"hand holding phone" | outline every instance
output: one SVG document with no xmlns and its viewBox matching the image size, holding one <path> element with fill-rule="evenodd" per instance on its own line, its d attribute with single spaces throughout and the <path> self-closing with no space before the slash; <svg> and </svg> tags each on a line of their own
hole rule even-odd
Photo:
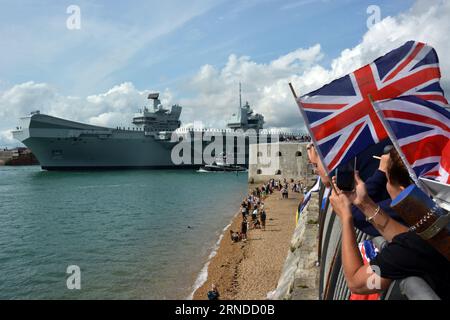
<svg viewBox="0 0 450 320">
<path fill-rule="evenodd" d="M 338 188 L 343 191 L 348 192 L 354 191 L 355 187 L 355 178 L 354 178 L 356 166 L 356 159 L 355 157 L 354 161 L 350 161 L 347 163 L 338 167 L 336 170 L 336 183 Z"/>
</svg>

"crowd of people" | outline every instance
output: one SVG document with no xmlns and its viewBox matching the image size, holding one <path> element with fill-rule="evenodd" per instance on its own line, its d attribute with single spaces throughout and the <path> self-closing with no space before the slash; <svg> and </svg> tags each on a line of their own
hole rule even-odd
<svg viewBox="0 0 450 320">
<path fill-rule="evenodd" d="M 376 156 L 360 157 L 358 167 L 354 175 L 354 190 L 345 192 L 339 188 L 337 179 L 333 172 L 328 175 L 312 142 L 307 147 L 309 159 L 325 188 L 323 203 L 329 203 L 342 224 L 341 243 L 342 267 L 348 287 L 352 293 L 349 299 L 379 299 L 381 293 L 387 290 L 393 281 L 415 276 L 424 279 L 440 298 L 446 300 L 450 298 L 450 263 L 446 255 L 417 233 L 417 228 L 407 223 L 413 215 L 420 223 L 420 214 L 416 212 L 403 213 L 393 210 L 391 204 L 401 193 L 414 184 L 396 149 L 388 145 Z M 243 200 L 240 207 L 242 218 L 240 231 L 229 231 L 233 242 L 246 241 L 248 230 L 259 229 L 265 230 L 267 215 L 264 205 L 265 198 L 276 191 L 280 193 L 283 199 L 289 198 L 289 192 L 304 192 L 305 187 L 302 182 L 273 179 L 256 188 Z M 386 244 L 375 250 L 369 258 L 357 240 L 355 228 L 371 236 L 384 238 Z M 377 169 L 364 172 L 357 171 L 370 168 L 365 161 L 377 161 Z M 448 234 L 444 241 L 449 241 Z"/>
<path fill-rule="evenodd" d="M 271 179 L 268 182 L 254 188 L 243 200 L 240 206 L 240 211 L 242 218 L 240 225 L 240 230 L 229 230 L 230 238 L 233 243 L 236 243 L 242 241 L 247 241 L 247 234 L 250 230 L 257 229 L 264 231 L 266 230 L 267 213 L 265 207 L 264 201 L 268 196 L 277 192 L 281 193 L 282 199 L 287 199 L 289 190 L 296 193 L 302 193 L 306 188 L 305 184 L 301 181 L 294 181 L 294 179 L 285 179 L 281 180 Z M 215 300 L 219 299 L 219 293 L 217 287 L 214 283 L 207 295 L 209 300 Z"/>
<path fill-rule="evenodd" d="M 280 134 L 279 141 L 282 142 L 309 142 L 311 141 L 311 137 L 308 135 L 302 135 L 284 134 Z"/>
<path fill-rule="evenodd" d="M 262 229 L 264 232 L 266 227 L 267 214 L 264 205 L 264 200 L 267 196 L 272 194 L 276 191 L 280 192 L 282 199 L 287 199 L 289 196 L 289 192 L 290 186 L 292 191 L 298 193 L 303 192 L 306 188 L 302 181 L 295 181 L 291 178 L 289 182 L 286 178 L 282 180 L 270 179 L 268 182 L 254 188 L 250 194 L 245 198 L 243 200 L 240 206 L 240 210 L 242 218 L 240 231 L 236 231 L 230 230 L 230 237 L 233 242 L 246 241 L 247 239 L 247 232 L 252 229 Z"/>
<path fill-rule="evenodd" d="M 354 191 L 340 191 L 335 175 L 327 173 L 313 144 L 307 146 L 309 161 L 314 167 L 325 189 L 322 204 L 329 203 L 342 225 L 341 244 L 342 266 L 347 285 L 352 293 L 350 299 L 357 300 L 380 299 L 381 293 L 387 290 L 393 281 L 413 276 L 423 278 L 440 298 L 446 300 L 450 298 L 450 263 L 447 257 L 416 233 L 416 230 L 406 223 L 407 219 L 391 207 L 391 202 L 414 183 L 395 148 L 388 146 L 376 156 L 360 157 L 358 166 L 354 176 Z M 256 188 L 242 201 L 240 208 L 242 216 L 240 231 L 229 231 L 233 242 L 246 241 L 249 230 L 256 229 L 265 230 L 267 217 L 264 201 L 268 195 L 279 192 L 282 199 L 289 198 L 289 192 L 306 192 L 306 187 L 301 181 L 272 179 Z M 356 238 L 355 228 L 373 237 L 383 237 L 387 244 L 373 251 L 369 259 Z M 365 161 L 378 161 L 375 170 L 370 169 Z M 416 211 L 409 215 L 419 215 Z"/>
<path fill-rule="evenodd" d="M 391 202 L 414 183 L 395 148 L 387 146 L 376 158 L 380 159 L 377 169 L 363 181 L 358 170 L 354 174 L 355 185 L 353 191 L 344 191 L 339 189 L 335 175 L 330 179 L 312 143 L 307 146 L 309 159 L 326 188 L 324 200 L 330 203 L 334 213 L 338 216 L 342 226 L 341 245 L 342 264 L 346 282 L 352 294 L 350 299 L 379 299 L 381 294 L 391 285 L 392 281 L 414 276 L 424 279 L 440 298 L 446 300 L 450 298 L 450 262 L 445 256 L 426 240 L 416 233 L 414 227 L 405 222 L 412 219 L 421 222 L 421 215 L 417 212 L 411 211 L 407 213 L 393 210 Z M 374 251 L 371 257 L 367 258 L 356 239 L 355 228 L 373 237 L 382 236 L 387 244 L 381 248 Z M 373 155 L 364 159 L 359 158 L 361 168 L 369 161 L 375 161 Z M 448 245 L 449 240 L 447 235 L 446 241 Z"/>
<path fill-rule="evenodd" d="M 265 230 L 267 216 L 263 201 L 268 195 L 273 193 L 273 189 L 265 184 L 260 187 L 256 187 L 253 192 L 246 197 L 242 202 L 240 206 L 240 210 L 242 217 L 240 232 L 230 230 L 231 240 L 234 242 L 243 241 L 247 241 L 247 234 L 248 230 L 255 229 L 260 229 Z"/>
</svg>

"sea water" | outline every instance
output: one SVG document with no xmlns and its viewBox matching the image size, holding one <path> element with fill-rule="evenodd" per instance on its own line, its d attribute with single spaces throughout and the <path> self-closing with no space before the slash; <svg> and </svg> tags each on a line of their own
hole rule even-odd
<svg viewBox="0 0 450 320">
<path fill-rule="evenodd" d="M 0 167 L 0 299 L 181 299 L 189 297 L 203 267 L 221 234 L 224 226 L 230 222 L 247 190 L 246 173 L 199 173 L 193 170 L 68 172 L 50 172 L 41 170 L 39 166 L 23 167 Z M 80 273 L 73 273 L 69 266 L 79 267 Z M 74 281 L 79 281 L 80 289 L 73 288 Z"/>
</svg>

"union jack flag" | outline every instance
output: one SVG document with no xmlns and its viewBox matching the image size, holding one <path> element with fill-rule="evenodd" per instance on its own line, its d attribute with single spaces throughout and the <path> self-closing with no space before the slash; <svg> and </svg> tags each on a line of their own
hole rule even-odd
<svg viewBox="0 0 450 320">
<path fill-rule="evenodd" d="M 450 183 L 450 141 L 450 111 L 446 108 L 441 107 L 431 101 L 427 101 L 414 96 L 405 96 L 381 102 L 375 104 L 376 109 L 380 110 L 381 116 L 391 135 L 391 140 L 396 141 L 402 152 L 407 163 L 414 171 L 417 177 L 422 176 L 432 178 L 448 184 Z"/>
<path fill-rule="evenodd" d="M 433 48 L 420 42 L 408 41 L 402 46 L 377 59 L 373 62 L 355 71 L 297 99 L 298 104 L 301 110 L 310 133 L 314 137 L 327 169 L 331 171 L 341 163 L 345 163 L 371 145 L 379 142 L 387 138 L 386 130 L 372 106 L 368 95 L 375 101 L 390 99 L 404 95 L 414 95 L 441 105 L 447 103 L 442 89 L 439 83 L 440 73 L 437 54 Z"/>
</svg>

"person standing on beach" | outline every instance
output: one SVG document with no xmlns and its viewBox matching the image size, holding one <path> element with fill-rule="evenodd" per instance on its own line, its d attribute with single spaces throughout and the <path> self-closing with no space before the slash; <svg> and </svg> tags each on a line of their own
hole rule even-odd
<svg viewBox="0 0 450 320">
<path fill-rule="evenodd" d="M 266 231 L 265 230 L 266 216 L 266 213 L 264 209 L 263 208 L 260 214 L 261 226 L 262 230 Z"/>
<path fill-rule="evenodd" d="M 246 202 L 244 201 L 241 206 L 241 211 L 243 219 L 246 218 L 246 217 L 248 213 L 248 206 Z"/>
<path fill-rule="evenodd" d="M 247 240 L 247 220 L 244 218 L 242 221 L 241 226 L 241 230 L 242 240 L 245 241 Z"/>
<path fill-rule="evenodd" d="M 287 198 L 286 195 L 287 192 L 286 187 L 282 187 L 281 191 L 280 191 L 282 196 L 282 200 L 283 199 Z"/>
<path fill-rule="evenodd" d="M 255 205 L 254 209 L 252 213 L 252 219 L 253 223 L 257 218 L 258 212 L 258 205 Z"/>
</svg>

